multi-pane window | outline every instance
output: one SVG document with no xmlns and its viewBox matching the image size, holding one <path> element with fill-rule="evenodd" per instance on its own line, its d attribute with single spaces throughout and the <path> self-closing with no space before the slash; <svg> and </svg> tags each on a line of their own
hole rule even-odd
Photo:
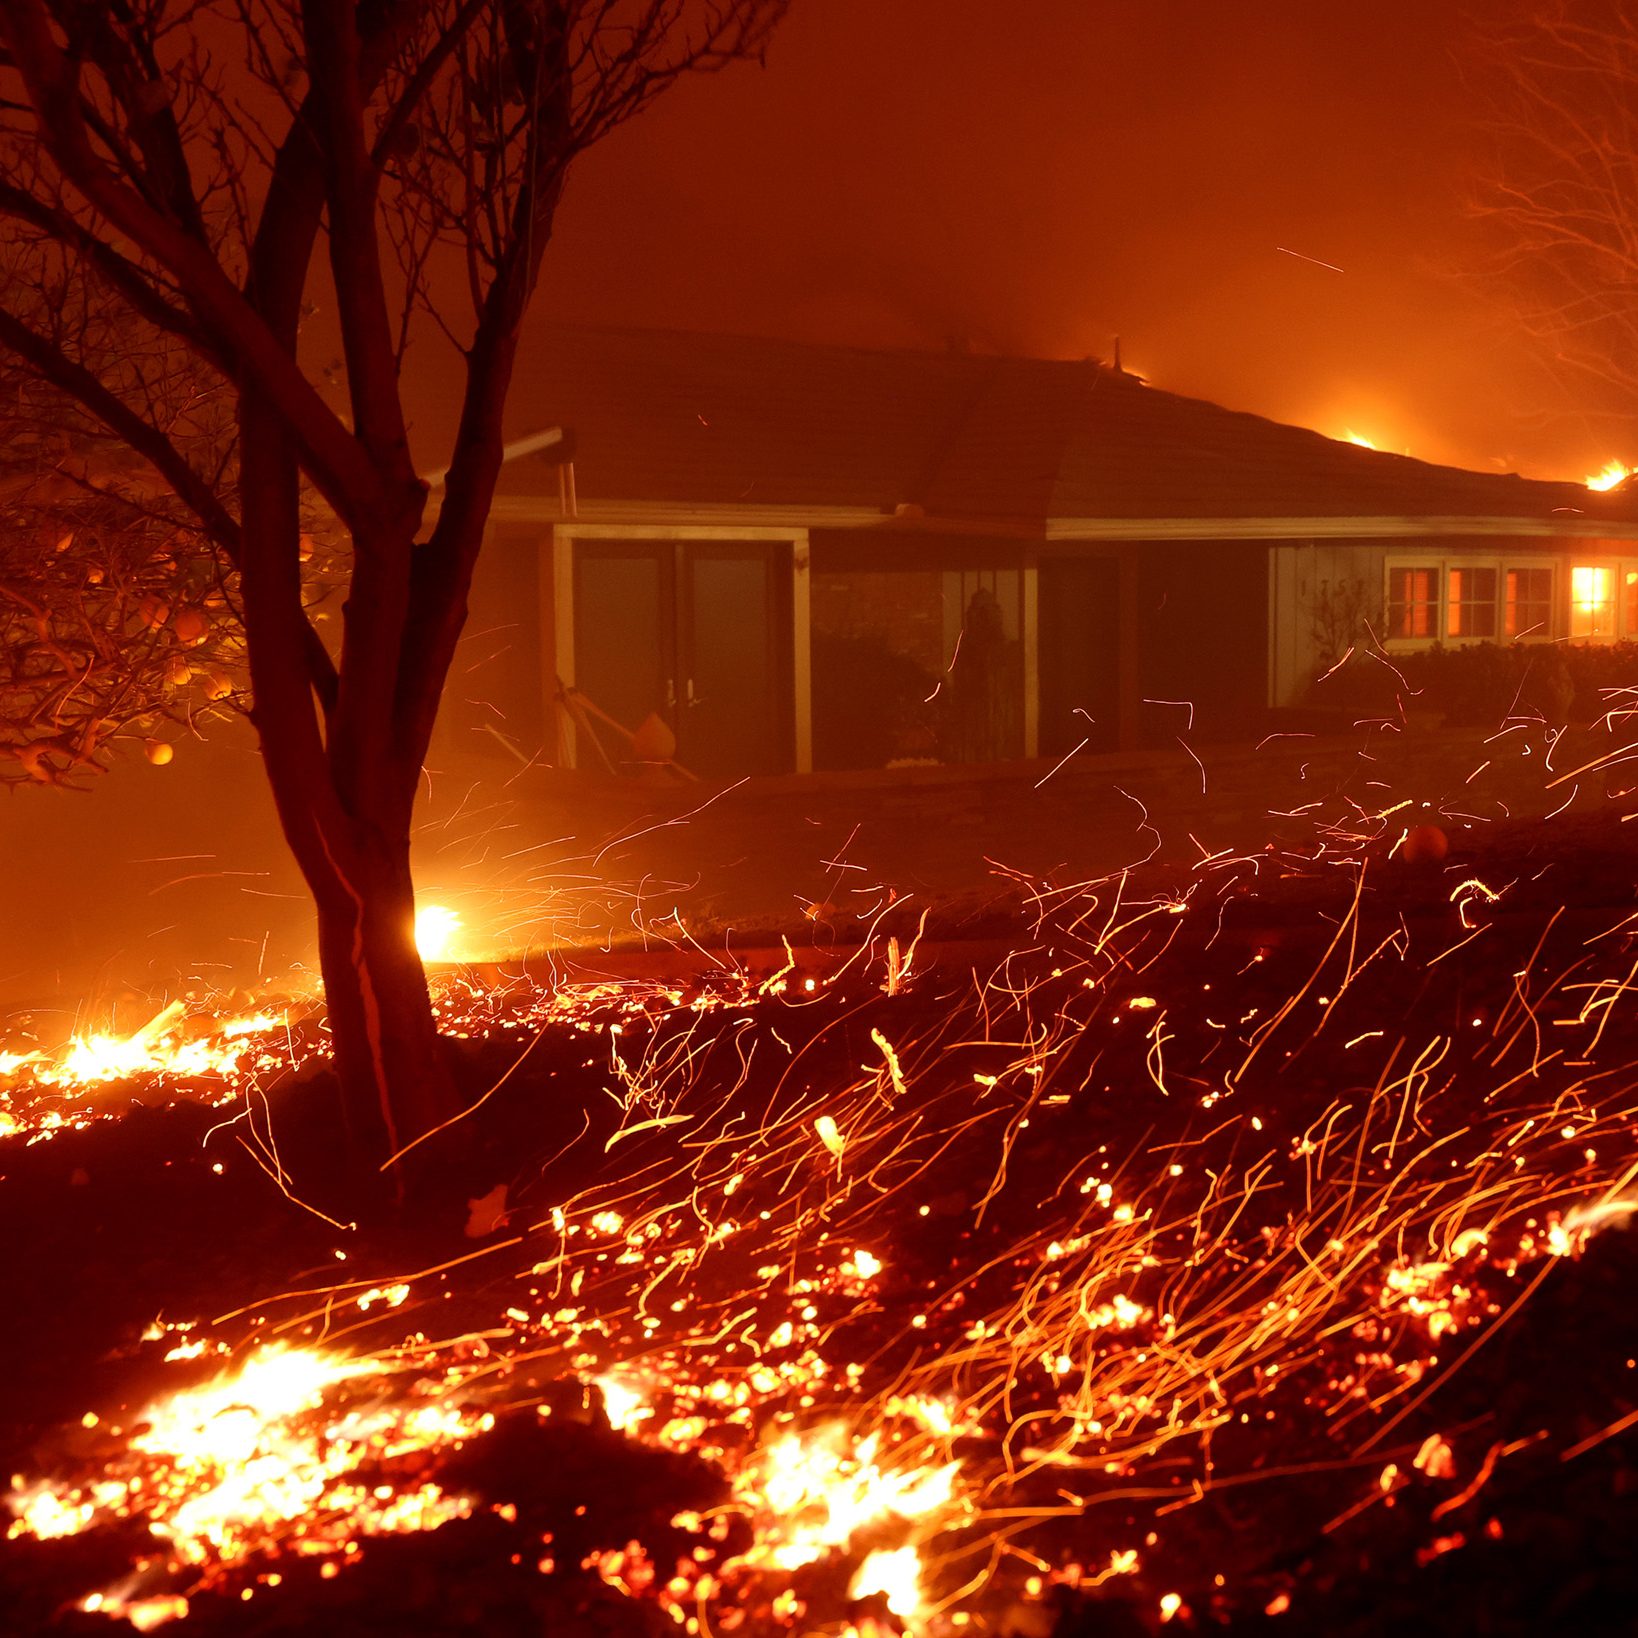
<svg viewBox="0 0 1638 1638">
<path fill-rule="evenodd" d="M 1453 638 L 1493 639 L 1496 633 L 1497 572 L 1494 568 L 1452 567 L 1447 572 L 1446 635 Z"/>
<path fill-rule="evenodd" d="M 1388 569 L 1387 629 L 1389 638 L 1434 638 L 1438 630 L 1439 573 L 1433 566 L 1395 566 Z"/>
<path fill-rule="evenodd" d="M 1508 638 L 1549 637 L 1553 634 L 1552 616 L 1553 570 L 1549 567 L 1509 568 L 1505 576 L 1504 635 Z"/>
<path fill-rule="evenodd" d="M 1573 638 L 1609 637 L 1614 635 L 1616 611 L 1614 586 L 1615 574 L 1611 567 L 1598 565 L 1574 565 L 1570 572 L 1569 635 Z"/>
<path fill-rule="evenodd" d="M 1489 558 L 1455 554 L 1420 559 L 1388 559 L 1385 570 L 1386 639 L 1404 646 L 1526 641 L 1638 641 L 1638 556 L 1589 557 L 1568 562 L 1545 553 L 1533 557 Z"/>
</svg>

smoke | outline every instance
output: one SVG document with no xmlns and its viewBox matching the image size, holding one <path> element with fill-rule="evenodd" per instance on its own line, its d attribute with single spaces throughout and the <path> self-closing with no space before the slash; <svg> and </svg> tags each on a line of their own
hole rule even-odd
<svg viewBox="0 0 1638 1638">
<path fill-rule="evenodd" d="M 835 0 L 795 11 L 766 66 L 689 83 L 580 162 L 560 215 L 539 312 L 555 318 L 757 333 L 833 343 L 1108 357 L 1118 333 L 1126 362 L 1159 385 L 1334 432 L 1367 418 L 1378 445 L 1478 467 L 1574 476 L 1607 454 L 1589 428 L 1556 429 L 1543 414 L 1542 379 L 1530 350 L 1482 288 L 1451 275 L 1467 255 L 1460 201 L 1477 153 L 1455 9 L 1396 1 L 1359 13 L 1267 0 L 1250 26 L 1243 11 L 1194 0 L 1159 7 L 1049 0 L 1001 14 L 986 0 Z"/>
</svg>

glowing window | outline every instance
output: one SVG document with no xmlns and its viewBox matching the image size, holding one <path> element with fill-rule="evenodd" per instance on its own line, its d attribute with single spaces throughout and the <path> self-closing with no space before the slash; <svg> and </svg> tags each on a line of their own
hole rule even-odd
<svg viewBox="0 0 1638 1638">
<path fill-rule="evenodd" d="M 1629 641 L 1638 639 L 1638 570 L 1628 569 L 1624 575 L 1624 634 Z"/>
<path fill-rule="evenodd" d="M 1507 569 L 1505 578 L 1504 633 L 1508 638 L 1548 637 L 1552 635 L 1553 570 L 1549 567 Z"/>
<path fill-rule="evenodd" d="M 1430 567 L 1395 567 L 1388 570 L 1388 634 L 1390 638 L 1434 638 L 1437 634 L 1438 594 L 1438 571 Z"/>
<path fill-rule="evenodd" d="M 1580 565 L 1571 568 L 1570 633 L 1572 637 L 1590 638 L 1613 636 L 1615 622 L 1614 573 L 1609 567 Z"/>
<path fill-rule="evenodd" d="M 1451 637 L 1493 638 L 1496 633 L 1497 572 L 1490 568 L 1453 567 L 1448 570 L 1446 634 Z"/>
</svg>

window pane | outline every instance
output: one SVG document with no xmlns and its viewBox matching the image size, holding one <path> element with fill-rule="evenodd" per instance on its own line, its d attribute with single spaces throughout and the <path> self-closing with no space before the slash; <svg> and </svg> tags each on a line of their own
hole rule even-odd
<svg viewBox="0 0 1638 1638">
<path fill-rule="evenodd" d="M 1629 570 L 1624 574 L 1625 614 L 1624 635 L 1629 641 L 1638 639 L 1638 571 Z"/>
<path fill-rule="evenodd" d="M 1550 567 L 1509 569 L 1506 573 L 1505 612 L 1504 634 L 1510 638 L 1533 637 L 1548 637 L 1552 635 L 1552 600 L 1553 572 Z"/>
<path fill-rule="evenodd" d="M 1452 637 L 1493 638 L 1496 630 L 1496 571 L 1488 568 L 1451 568 L 1448 573 L 1448 597 L 1447 634 Z"/>
<path fill-rule="evenodd" d="M 1575 637 L 1600 637 L 1613 635 L 1614 617 L 1613 571 L 1605 566 L 1573 566 L 1571 572 L 1570 636 Z"/>
<path fill-rule="evenodd" d="M 1437 634 L 1437 571 L 1429 567 L 1391 568 L 1388 572 L 1388 635 L 1393 638 L 1431 638 Z"/>
<path fill-rule="evenodd" d="M 949 658 L 943 639 L 945 621 L 942 576 L 936 568 L 904 567 L 892 570 L 833 569 L 816 554 L 811 578 L 813 755 L 817 769 L 877 768 L 899 761 L 933 761 L 937 756 L 942 675 Z"/>
</svg>

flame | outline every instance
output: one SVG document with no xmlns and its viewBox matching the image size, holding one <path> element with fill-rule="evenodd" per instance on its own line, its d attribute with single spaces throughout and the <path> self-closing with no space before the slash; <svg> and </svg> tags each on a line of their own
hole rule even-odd
<svg viewBox="0 0 1638 1638">
<path fill-rule="evenodd" d="M 1585 486 L 1591 490 L 1601 492 L 1609 491 L 1621 484 L 1632 474 L 1632 469 L 1617 460 L 1612 459 L 1597 473 L 1588 475 L 1584 480 Z"/>
<path fill-rule="evenodd" d="M 12 1494 L 10 1537 L 77 1534 L 103 1518 L 138 1518 L 169 1545 L 175 1564 L 203 1567 L 241 1562 L 254 1553 L 284 1548 L 301 1553 L 337 1553 L 353 1535 L 427 1529 L 470 1512 L 471 1502 L 428 1483 L 402 1492 L 367 1485 L 354 1476 L 361 1464 L 456 1442 L 491 1426 L 493 1418 L 410 1396 L 381 1395 L 382 1364 L 318 1349 L 271 1345 L 228 1372 L 155 1401 L 141 1413 L 121 1450 L 100 1475 L 77 1487 L 44 1482 Z M 331 1404 L 338 1389 L 367 1381 L 378 1391 L 360 1403 Z"/>
<path fill-rule="evenodd" d="M 608 1373 L 596 1378 L 595 1382 L 602 1395 L 605 1415 L 611 1427 L 618 1431 L 630 1431 L 653 1414 L 644 1393 L 638 1386 L 614 1373 Z"/>
<path fill-rule="evenodd" d="M 923 1601 L 920 1558 L 913 1546 L 899 1548 L 878 1550 L 869 1554 L 856 1572 L 849 1589 L 851 1598 L 862 1599 L 881 1593 L 890 1612 L 906 1622 L 921 1614 Z"/>
<path fill-rule="evenodd" d="M 1370 450 L 1376 450 L 1379 446 L 1373 440 L 1350 429 L 1346 429 L 1344 435 L 1345 441 Z"/>
<path fill-rule="evenodd" d="M 437 962 L 451 959 L 462 917 L 455 911 L 439 904 L 428 904 L 418 908 L 415 915 L 414 936 L 417 949 L 423 961 Z"/>
<path fill-rule="evenodd" d="M 253 1039 L 284 1027 L 288 1015 L 271 1010 L 234 1018 L 192 1036 L 183 1026 L 187 1023 L 185 1003 L 175 1000 L 128 1037 L 102 1032 L 73 1037 L 57 1058 L 48 1060 L 40 1052 L 0 1055 L 0 1071 L 29 1065 L 33 1081 L 42 1086 L 95 1085 L 152 1073 L 187 1078 L 232 1075 L 257 1048 Z"/>
<path fill-rule="evenodd" d="M 85 1612 L 104 1615 L 125 1621 L 138 1632 L 148 1632 L 173 1620 L 185 1618 L 189 1612 L 188 1600 L 180 1595 L 166 1594 L 128 1600 L 116 1592 L 89 1594 L 78 1606 Z"/>
<path fill-rule="evenodd" d="M 960 1463 L 894 1469 L 881 1460 L 882 1435 L 878 1430 L 855 1442 L 843 1424 L 833 1422 L 803 1434 L 789 1434 L 772 1442 L 735 1488 L 760 1524 L 758 1543 L 745 1558 L 792 1570 L 814 1562 L 828 1553 L 846 1548 L 856 1533 L 891 1519 L 914 1522 L 952 1506 Z"/>
</svg>

